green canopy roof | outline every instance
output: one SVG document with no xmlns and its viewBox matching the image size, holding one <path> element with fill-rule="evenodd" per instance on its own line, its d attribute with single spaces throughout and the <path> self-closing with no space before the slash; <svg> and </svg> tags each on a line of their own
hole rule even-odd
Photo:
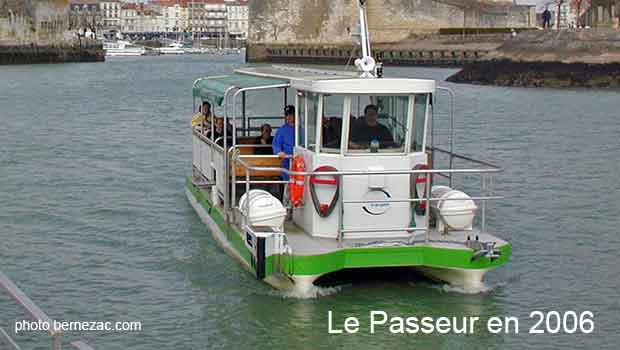
<svg viewBox="0 0 620 350">
<path fill-rule="evenodd" d="M 288 84 L 288 81 L 283 79 L 268 78 L 242 74 L 233 74 L 231 75 L 199 79 L 194 83 L 193 90 L 193 96 L 208 101 L 217 105 L 222 106 L 226 91 L 231 88 L 242 89 L 240 88 L 256 87 L 274 85 Z"/>
</svg>

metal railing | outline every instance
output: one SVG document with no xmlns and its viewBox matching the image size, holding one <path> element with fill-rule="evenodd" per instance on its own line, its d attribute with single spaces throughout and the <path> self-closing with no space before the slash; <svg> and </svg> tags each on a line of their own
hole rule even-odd
<svg viewBox="0 0 620 350">
<path fill-rule="evenodd" d="M 284 185 L 288 183 L 288 181 L 280 180 L 251 180 L 251 170 L 246 165 L 251 165 L 243 160 L 246 159 L 258 159 L 262 158 L 267 159 L 271 159 L 280 158 L 276 155 L 248 155 L 234 154 L 239 148 L 266 148 L 272 146 L 266 145 L 249 145 L 239 144 L 241 145 L 236 145 L 229 150 L 229 156 L 232 161 L 232 185 L 231 192 L 232 190 L 231 198 L 233 202 L 231 207 L 237 208 L 236 197 L 236 184 L 245 184 L 245 191 L 248 193 L 252 184 L 280 184 Z M 238 182 L 236 173 L 237 161 L 244 167 L 245 179 Z M 288 155 L 284 158 L 291 159 L 293 156 Z M 280 171 L 278 170 L 271 170 L 271 172 Z M 280 170 L 284 168 L 276 168 Z"/>
<path fill-rule="evenodd" d="M 7 276 L 0 270 L 0 290 L 5 290 L 12 299 L 24 309 L 34 321 L 50 325 L 49 330 L 47 332 L 51 339 L 51 350 L 61 350 L 61 339 L 63 332 L 53 329 L 53 320 L 45 313 Z M 5 342 L 15 350 L 20 350 L 21 348 L 10 336 L 4 329 L 0 327 L 0 340 L 4 339 Z M 76 341 L 69 343 L 75 348 L 79 350 L 92 350 L 92 347 L 81 341 Z"/>
<path fill-rule="evenodd" d="M 338 240 L 342 241 L 347 233 L 396 232 L 407 232 L 424 231 L 426 235 L 425 242 L 430 241 L 430 210 L 432 202 L 459 200 L 472 200 L 481 202 L 481 231 L 486 232 L 486 201 L 504 198 L 487 193 L 487 177 L 502 171 L 500 168 L 488 163 L 488 168 L 474 169 L 425 169 L 415 170 L 411 169 L 395 170 L 364 170 L 342 171 L 324 171 L 318 172 L 310 171 L 300 172 L 278 167 L 265 167 L 253 166 L 240 157 L 233 157 L 233 163 L 238 163 L 245 168 L 245 181 L 236 181 L 236 176 L 233 183 L 245 183 L 246 193 L 251 189 L 250 173 L 255 171 L 260 172 L 279 172 L 294 176 L 300 176 L 308 177 L 313 175 L 324 176 L 337 176 L 342 178 L 346 176 L 391 175 L 426 175 L 425 195 L 420 198 L 408 198 L 376 200 L 341 200 L 341 210 L 339 218 L 339 229 Z M 406 227 L 374 228 L 344 228 L 345 204 L 396 203 L 413 203 L 426 202 L 425 225 L 421 227 L 410 226 Z M 465 199 L 459 198 L 431 198 L 432 175 L 439 175 L 443 176 L 447 175 L 459 174 L 480 175 L 482 179 L 482 186 L 481 195 Z M 342 187 L 340 195 L 344 198 Z M 456 159 L 459 155 L 453 154 Z"/>
<path fill-rule="evenodd" d="M 251 129 L 251 125 L 247 125 L 248 119 L 264 119 L 264 117 L 256 118 L 245 118 L 245 92 L 273 88 L 284 88 L 286 97 L 286 90 L 287 84 L 239 89 L 233 93 L 232 113 L 233 121 L 236 116 L 236 97 L 242 95 L 244 126 L 238 129 L 233 122 L 232 141 L 232 145 L 227 145 L 227 136 L 224 137 L 224 148 L 210 140 L 206 140 L 206 144 L 215 145 L 217 151 L 222 152 L 229 147 L 224 158 L 225 183 L 224 204 L 225 210 L 238 210 L 236 203 L 236 185 L 244 184 L 247 193 L 254 184 L 286 184 L 288 181 L 268 180 L 254 180 L 250 177 L 252 172 L 277 172 L 290 175 L 300 175 L 306 177 L 314 175 L 343 177 L 347 176 L 390 175 L 427 175 L 426 192 L 422 198 L 390 199 L 379 201 L 368 200 L 348 201 L 342 200 L 340 206 L 341 210 L 338 240 L 344 239 L 344 233 L 355 232 L 380 232 L 388 230 L 401 231 L 426 231 L 427 241 L 430 234 L 430 204 L 435 201 L 456 200 L 462 199 L 443 199 L 431 198 L 431 185 L 434 181 L 433 176 L 437 175 L 448 179 L 450 187 L 452 187 L 454 174 L 470 174 L 479 175 L 481 179 L 481 189 L 482 195 L 471 197 L 472 200 L 482 202 L 481 212 L 482 232 L 486 230 L 486 201 L 503 198 L 498 196 L 488 195 L 488 180 L 493 174 L 501 171 L 501 169 L 492 164 L 454 153 L 454 94 L 451 89 L 437 86 L 437 90 L 448 94 L 450 98 L 449 111 L 449 141 L 448 150 L 443 149 L 435 146 L 433 140 L 433 117 L 430 118 L 431 126 L 431 141 L 427 143 L 426 150 L 440 154 L 447 154 L 449 162 L 447 169 L 416 170 L 407 169 L 403 170 L 394 170 L 370 171 L 366 170 L 352 171 L 320 172 L 295 172 L 279 167 L 254 166 L 246 161 L 250 158 L 274 156 L 246 155 L 240 155 L 234 152 L 242 147 L 256 147 L 261 145 L 236 145 L 237 131 L 242 131 L 245 135 Z M 426 202 L 426 225 L 422 227 L 388 228 L 387 229 L 347 228 L 343 227 L 344 207 L 347 204 L 396 203 L 399 202 Z M 454 169 L 454 163 L 456 159 L 466 160 L 487 168 L 475 169 L 468 168 L 460 169 Z M 240 181 L 237 180 L 237 163 L 245 168 L 245 179 Z M 231 88 L 224 94 L 227 98 L 235 89 Z M 226 114 L 224 118 L 228 119 L 228 103 L 226 103 Z M 229 173 L 231 169 L 229 162 L 232 162 L 233 174 Z M 225 136 L 228 131 L 226 127 L 224 132 Z M 344 199 L 343 192 L 341 188 L 341 195 Z M 232 183 L 228 181 L 232 176 Z M 229 222 L 228 212 L 226 216 Z M 203 141 L 207 138 L 201 137 Z"/>
<path fill-rule="evenodd" d="M 250 132 L 255 131 L 260 131 L 260 126 L 265 123 L 269 121 L 274 121 L 279 122 L 278 124 L 274 123 L 274 125 L 270 125 L 273 131 L 277 130 L 281 125 L 284 121 L 284 116 L 251 116 L 246 118 L 248 123 L 242 128 L 236 128 L 242 130 L 244 136 L 248 136 Z M 260 123 L 257 125 L 253 125 L 257 121 Z"/>
</svg>

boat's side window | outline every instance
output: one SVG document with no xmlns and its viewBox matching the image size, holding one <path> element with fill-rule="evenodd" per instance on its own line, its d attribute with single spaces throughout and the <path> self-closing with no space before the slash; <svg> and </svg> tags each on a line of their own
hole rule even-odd
<svg viewBox="0 0 620 350">
<path fill-rule="evenodd" d="M 298 132 L 297 139 L 297 145 L 302 147 L 306 147 L 306 140 L 305 136 L 306 126 L 306 94 L 303 92 L 299 92 L 297 96 L 297 106 L 296 110 L 298 114 L 298 118 L 296 123 Z"/>
<path fill-rule="evenodd" d="M 316 151 L 316 133 L 317 117 L 317 113 L 319 106 L 319 95 L 312 93 L 308 93 L 306 98 L 307 108 L 307 130 L 306 134 L 307 140 L 307 148 L 312 151 Z"/>
<path fill-rule="evenodd" d="M 416 94 L 414 101 L 414 114 L 412 138 L 411 147 L 413 152 L 418 152 L 422 151 L 423 144 L 424 140 L 425 129 L 425 125 L 427 106 L 428 94 Z"/>
<path fill-rule="evenodd" d="M 321 125 L 321 152 L 340 154 L 342 123 L 342 118 L 344 99 L 344 95 L 324 95 L 323 97 Z"/>
<path fill-rule="evenodd" d="M 398 148 L 398 152 L 403 152 L 407 133 L 408 117 L 408 96 L 381 96 L 377 98 L 377 105 L 379 108 L 379 121 L 388 127 L 392 134 L 393 141 L 392 148 Z"/>
</svg>

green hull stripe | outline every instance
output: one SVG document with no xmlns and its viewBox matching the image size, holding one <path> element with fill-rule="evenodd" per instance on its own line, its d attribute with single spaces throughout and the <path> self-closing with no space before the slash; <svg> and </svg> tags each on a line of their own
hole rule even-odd
<svg viewBox="0 0 620 350">
<path fill-rule="evenodd" d="M 281 271 L 288 271 L 290 275 L 320 275 L 348 268 L 377 267 L 420 266 L 439 268 L 485 269 L 498 267 L 508 261 L 511 253 L 511 246 L 507 244 L 500 247 L 501 257 L 493 261 L 485 257 L 480 258 L 474 262 L 470 261 L 474 252 L 470 249 L 457 249 L 422 246 L 349 248 L 321 255 L 295 255 L 291 257 L 281 257 L 280 262 L 282 264 Z M 245 245 L 240 231 L 228 225 L 219 209 L 213 206 L 203 192 L 192 184 L 188 177 L 187 186 L 196 199 L 210 215 L 225 234 L 227 239 L 246 261 L 251 265 L 251 254 Z M 267 276 L 273 273 L 273 257 L 268 257 L 266 267 Z"/>
<path fill-rule="evenodd" d="M 239 253 L 244 260 L 250 264 L 251 264 L 251 254 L 243 242 L 241 232 L 226 223 L 226 220 L 217 206 L 213 206 L 211 202 L 199 188 L 193 185 L 189 177 L 187 180 L 187 186 L 190 191 L 199 204 L 204 208 L 225 235 L 226 238 Z"/>
</svg>

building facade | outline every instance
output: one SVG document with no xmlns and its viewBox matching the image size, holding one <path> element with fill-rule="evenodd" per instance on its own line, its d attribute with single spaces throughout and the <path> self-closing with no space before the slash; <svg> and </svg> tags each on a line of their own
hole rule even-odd
<svg viewBox="0 0 620 350">
<path fill-rule="evenodd" d="M 121 5 L 121 9 L 120 16 L 121 32 L 126 33 L 138 32 L 138 20 L 139 22 L 138 15 L 139 5 L 134 3 L 126 3 Z"/>
<path fill-rule="evenodd" d="M 121 10 L 122 4 L 120 0 L 104 0 L 99 2 L 99 9 L 101 16 L 102 27 L 103 29 L 120 31 L 121 27 Z"/>
<path fill-rule="evenodd" d="M 249 16 L 248 0 L 236 0 L 234 1 L 227 1 L 227 26 L 228 32 L 230 37 L 243 40 L 247 40 Z"/>
<path fill-rule="evenodd" d="M 188 5 L 189 27 L 189 31 L 212 37 L 225 35 L 227 31 L 227 6 L 225 0 L 189 0 Z"/>
<path fill-rule="evenodd" d="M 116 25 L 122 33 L 153 32 L 166 32 L 170 33 L 181 32 L 192 33 L 195 38 L 201 38 L 205 37 L 226 39 L 224 38 L 243 39 L 247 38 L 249 19 L 248 0 L 154 0 L 147 3 L 123 3 L 118 0 L 106 0 L 100 4 L 103 21 L 106 28 L 113 29 Z M 117 4 L 120 10 L 116 11 L 113 3 Z M 118 19 L 114 16 L 118 12 Z M 92 1 L 90 0 L 78 0 L 82 1 Z"/>
<path fill-rule="evenodd" d="M 165 17 L 161 14 L 155 11 L 146 9 L 148 10 L 139 11 L 138 16 L 137 32 L 144 33 L 150 33 L 165 32 Z"/>
<path fill-rule="evenodd" d="M 95 32 L 102 27 L 102 19 L 99 5 L 97 0 L 69 0 L 69 21 L 71 29 L 84 30 L 88 29 Z"/>
<path fill-rule="evenodd" d="M 161 11 L 164 17 L 164 32 L 180 32 L 188 30 L 189 19 L 188 15 L 187 2 L 179 2 L 173 3 L 167 2 L 169 3 L 162 6 Z"/>
</svg>

